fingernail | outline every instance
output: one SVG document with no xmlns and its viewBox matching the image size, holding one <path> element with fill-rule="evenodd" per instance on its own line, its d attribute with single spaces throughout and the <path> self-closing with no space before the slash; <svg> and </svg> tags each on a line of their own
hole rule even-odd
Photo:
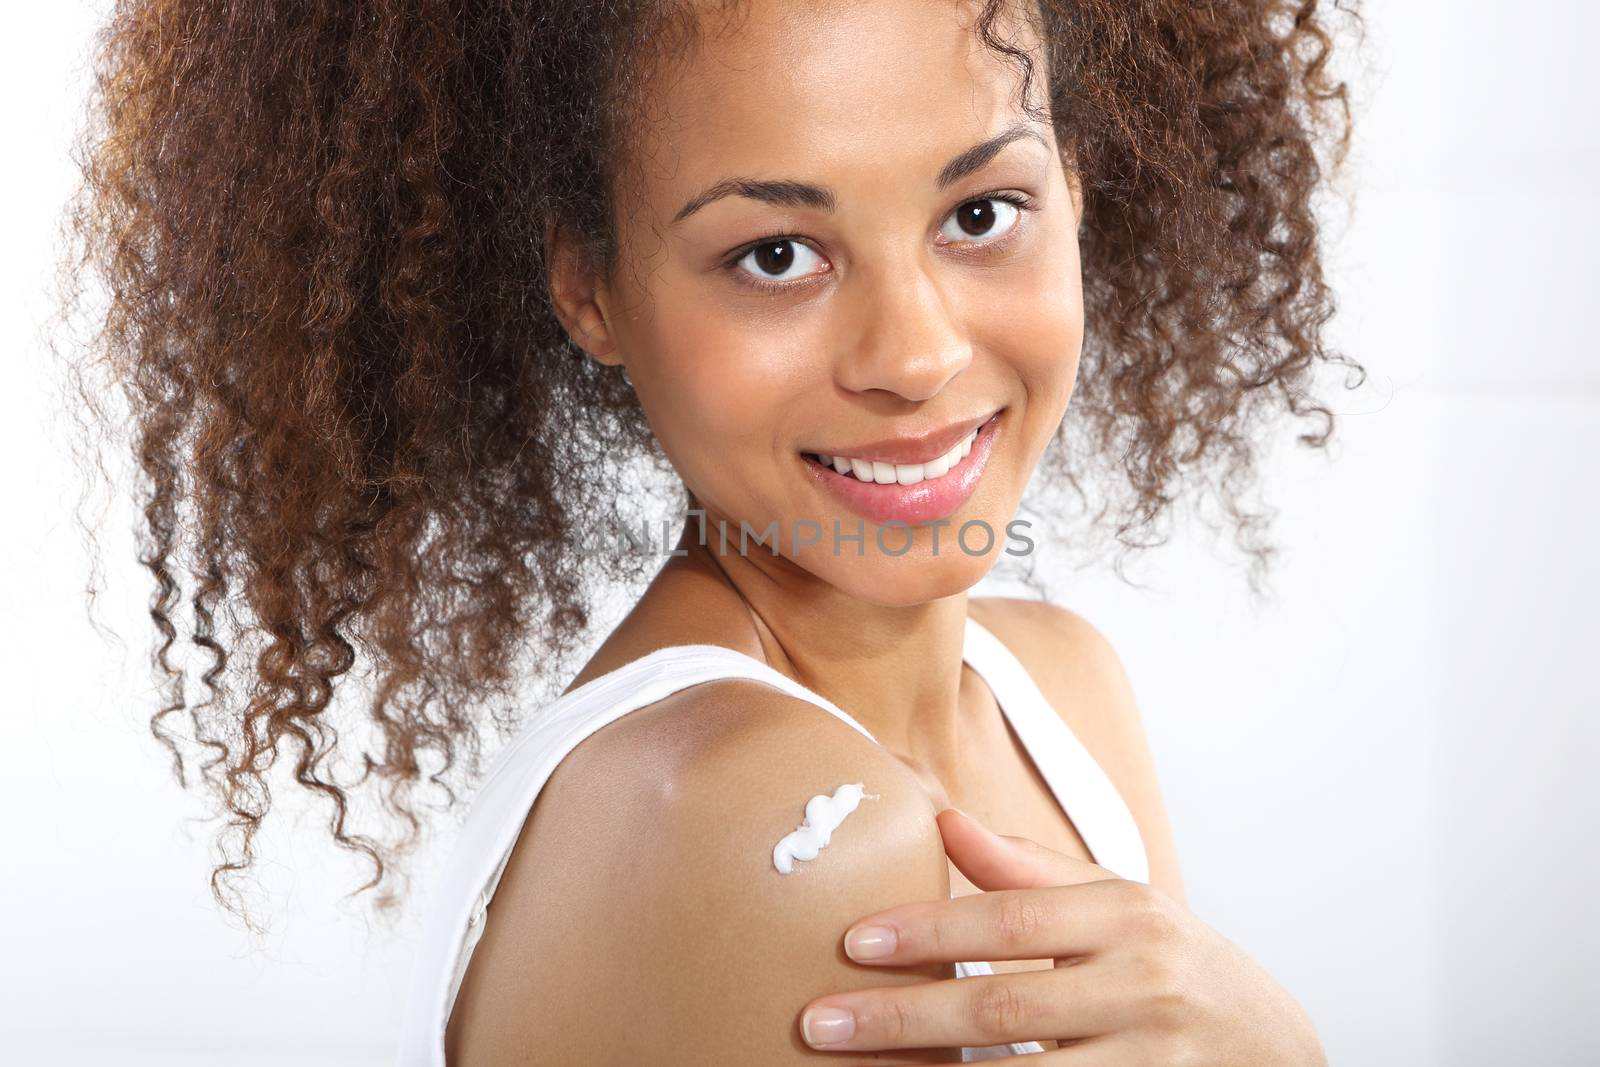
<svg viewBox="0 0 1600 1067">
<path fill-rule="evenodd" d="M 896 951 L 898 939 L 896 931 L 892 928 L 883 926 L 861 926 L 850 929 L 845 936 L 845 951 L 850 958 L 858 961 L 880 959 L 891 955 Z"/>
<path fill-rule="evenodd" d="M 853 1015 L 849 1010 L 833 1007 L 818 1007 L 807 1009 L 802 1018 L 802 1027 L 804 1038 L 809 1045 L 820 1046 L 848 1041 L 855 1033 L 855 1024 Z"/>
<path fill-rule="evenodd" d="M 952 811 L 959 815 L 962 819 L 972 822 L 980 827 L 983 827 L 983 823 L 975 817 L 959 808 L 952 806 L 948 810 Z"/>
</svg>

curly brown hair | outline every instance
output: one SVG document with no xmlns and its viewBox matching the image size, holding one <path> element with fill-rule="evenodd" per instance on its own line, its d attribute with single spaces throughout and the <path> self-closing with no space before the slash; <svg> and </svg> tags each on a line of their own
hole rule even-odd
<svg viewBox="0 0 1600 1067">
<path fill-rule="evenodd" d="M 103 280 L 109 303 L 71 365 L 80 398 L 107 434 L 126 432 L 143 476 L 140 562 L 154 577 L 155 667 L 167 688 L 150 730 L 170 751 L 179 786 L 189 786 L 183 741 L 211 753 L 196 774 L 226 820 L 210 885 L 219 904 L 250 920 L 227 889 L 255 860 L 254 839 L 271 805 L 267 774 L 291 760 L 294 783 L 329 800 L 332 839 L 376 865 L 358 892 L 381 886 L 424 831 L 418 786 L 442 788 L 446 812 L 480 768 L 484 717 L 509 730 L 528 701 L 521 652 L 543 678 L 557 677 L 585 641 L 602 578 L 631 582 L 647 559 L 583 557 L 572 549 L 576 525 L 615 515 L 631 473 L 601 460 L 626 454 L 662 471 L 664 462 L 622 369 L 583 358 L 552 312 L 544 260 L 546 222 L 571 224 L 602 264 L 615 252 L 614 184 L 655 63 L 683 53 L 698 27 L 690 4 L 645 0 L 299 0 L 120 0 L 96 42 L 93 89 L 76 159 L 85 180 L 66 217 L 75 250 L 64 307 L 81 300 L 83 278 Z M 1334 300 L 1323 279 L 1314 198 L 1350 142 L 1348 89 L 1329 72 L 1335 15 L 1360 26 L 1354 8 L 1308 0 L 1068 0 L 1040 3 L 1051 122 L 1076 161 L 1086 197 L 1081 239 L 1087 331 L 1078 390 L 1037 483 L 1108 494 L 1088 523 L 1126 548 L 1145 547 L 1167 508 L 1190 487 L 1224 501 L 1245 551 L 1264 564 L 1261 517 L 1236 503 L 1253 476 L 1265 425 L 1287 413 L 1316 423 L 1299 440 L 1325 446 L 1334 416 L 1308 393 L 1318 364 L 1342 363 L 1358 385 L 1362 368 L 1323 342 Z M 393 842 L 353 830 L 351 804 L 376 774 L 379 800 L 406 828 Z M 173 651 L 185 640 L 209 657 L 206 700 L 190 704 Z M 333 699 L 362 652 L 370 669 L 371 701 L 345 713 Z M 993 30 L 1004 0 L 984 0 L 978 32 L 1033 77 L 1033 59 Z M 334 756 L 355 730 L 360 776 L 341 782 Z M 179 611 L 186 599 L 193 632 L 179 636 Z"/>
</svg>

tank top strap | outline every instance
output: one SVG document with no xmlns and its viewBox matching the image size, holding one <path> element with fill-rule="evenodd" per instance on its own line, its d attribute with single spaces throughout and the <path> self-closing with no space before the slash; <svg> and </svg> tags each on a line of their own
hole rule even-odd
<svg viewBox="0 0 1600 1067">
<path fill-rule="evenodd" d="M 587 737 L 627 714 L 691 686 L 731 677 L 758 681 L 819 707 L 878 745 L 872 733 L 840 707 L 760 660 L 722 645 L 688 644 L 663 647 L 579 686 L 546 705 L 500 749 L 487 767 L 425 913 L 402 1030 L 401 1066 L 443 1067 L 444 1031 L 467 966 L 485 927 L 487 908 L 538 795 L 559 763 Z M 1022 666 L 999 639 L 968 617 L 962 656 L 983 678 L 1098 862 L 1126 877 L 1143 876 L 1143 853 L 1137 830 L 1108 779 L 1044 699 Z M 1036 1041 L 962 1050 L 964 1061 L 1043 1051 Z M 987 962 L 959 963 L 958 977 L 993 974 Z"/>
<path fill-rule="evenodd" d="M 692 686 L 725 679 L 747 679 L 765 683 L 826 710 L 876 744 L 876 738 L 847 712 L 764 662 L 725 646 L 706 644 L 665 646 L 576 688 L 545 707 L 537 722 L 504 746 L 487 771 L 474 806 L 506 804 L 483 820 L 486 831 L 496 831 L 495 839 L 467 846 L 471 855 L 484 854 L 473 845 L 483 844 L 499 862 L 484 884 L 476 912 L 481 913 L 492 896 L 527 813 L 558 764 L 587 737 L 629 713 Z M 537 755 L 522 757 L 522 749 Z"/>
<path fill-rule="evenodd" d="M 1138 826 L 1124 799 L 1101 767 L 1046 698 L 1027 669 L 1003 641 L 969 616 L 966 625 L 964 658 L 989 687 L 1001 709 L 1034 764 L 1090 851 L 1095 863 L 1128 880 L 1149 882 L 1148 858 Z"/>
<path fill-rule="evenodd" d="M 692 686 L 721 679 L 738 678 L 760 681 L 820 707 L 877 744 L 876 738 L 847 712 L 763 662 L 728 647 L 706 644 L 666 646 L 593 679 L 546 704 L 528 724 L 501 747 L 486 769 L 428 907 L 408 1003 L 427 1007 L 405 1025 L 426 1030 L 402 1047 L 442 1049 L 443 1031 L 471 957 L 483 931 L 488 906 L 537 797 L 560 762 L 587 737 L 629 713 Z"/>
</svg>

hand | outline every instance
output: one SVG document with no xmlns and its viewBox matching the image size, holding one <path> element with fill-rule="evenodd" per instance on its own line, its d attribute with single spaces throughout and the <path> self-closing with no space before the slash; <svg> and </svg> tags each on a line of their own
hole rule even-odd
<svg viewBox="0 0 1600 1067">
<path fill-rule="evenodd" d="M 1159 889 L 1117 877 L 1105 868 L 1055 852 L 1029 839 L 995 834 L 954 808 L 937 816 L 947 855 L 982 892 L 954 899 L 901 906 L 866 917 L 846 932 L 844 949 L 853 960 L 872 965 L 908 966 L 934 962 L 1055 959 L 1054 968 L 826 995 L 808 1004 L 801 1026 L 810 1046 L 828 1050 L 924 1049 L 1054 1040 L 1061 1046 L 1017 1062 L 1103 1067 L 1326 1067 L 1326 1058 L 1312 1024 L 1300 1006 L 1245 954 Z"/>
</svg>

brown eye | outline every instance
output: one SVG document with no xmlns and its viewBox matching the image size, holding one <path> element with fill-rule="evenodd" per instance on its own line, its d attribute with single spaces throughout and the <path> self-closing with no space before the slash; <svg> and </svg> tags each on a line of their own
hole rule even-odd
<svg viewBox="0 0 1600 1067">
<path fill-rule="evenodd" d="M 962 230 L 973 236 L 984 236 L 995 225 L 996 219 L 995 212 L 989 201 L 981 200 L 970 202 L 961 206 L 956 213 L 958 223 Z"/>
<path fill-rule="evenodd" d="M 948 240 L 963 243 L 973 238 L 991 238 L 1001 236 L 1012 228 L 1020 216 L 1021 210 L 1019 206 L 1007 200 L 996 197 L 985 197 L 965 202 L 956 208 L 940 231 Z"/>
<path fill-rule="evenodd" d="M 784 238 L 766 240 L 750 247 L 735 265 L 757 279 L 773 281 L 792 281 L 813 272 L 815 264 L 822 262 L 822 257 L 808 246 L 796 240 Z"/>
<path fill-rule="evenodd" d="M 754 265 L 765 273 L 776 276 L 780 276 L 793 265 L 795 257 L 792 243 L 787 241 L 765 243 L 753 250 Z"/>
</svg>

